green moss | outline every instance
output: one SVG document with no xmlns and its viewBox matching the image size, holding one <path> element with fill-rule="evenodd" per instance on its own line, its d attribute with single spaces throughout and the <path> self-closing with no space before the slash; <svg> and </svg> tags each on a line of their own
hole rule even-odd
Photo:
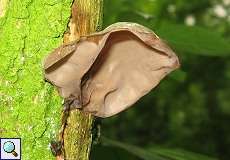
<svg viewBox="0 0 230 160">
<path fill-rule="evenodd" d="M 19 0 L 10 0 L 4 16 L 0 18 L 0 92 L 0 137 L 22 137 L 22 156 L 24 160 L 31 159 L 35 160 L 46 159 L 53 159 L 53 157 L 48 146 L 51 139 L 56 138 L 60 124 L 61 100 L 54 88 L 43 80 L 42 65 L 42 61 L 46 55 L 56 47 L 62 43 L 62 38 L 63 34 L 66 29 L 69 19 L 72 0 Z"/>
<path fill-rule="evenodd" d="M 4 16 L 5 14 L 6 9 L 7 11 L 8 0 L 0 0 L 0 18 Z"/>
</svg>

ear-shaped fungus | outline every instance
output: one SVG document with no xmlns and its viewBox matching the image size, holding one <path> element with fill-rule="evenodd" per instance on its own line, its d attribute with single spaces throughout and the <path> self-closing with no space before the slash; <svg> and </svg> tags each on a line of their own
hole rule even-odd
<svg viewBox="0 0 230 160">
<path fill-rule="evenodd" d="M 110 26 L 103 31 L 82 38 L 77 42 L 73 42 L 69 44 L 62 46 L 57 49 L 47 57 L 44 64 L 45 74 L 45 78 L 57 87 L 61 96 L 67 99 L 75 99 L 81 102 L 83 111 L 89 112 L 99 117 L 109 117 L 122 111 L 134 104 L 138 99 L 146 94 L 158 84 L 162 78 L 166 76 L 170 72 L 179 67 L 179 62 L 177 57 L 173 51 L 160 39 L 150 30 L 138 24 L 125 22 L 120 22 Z"/>
</svg>

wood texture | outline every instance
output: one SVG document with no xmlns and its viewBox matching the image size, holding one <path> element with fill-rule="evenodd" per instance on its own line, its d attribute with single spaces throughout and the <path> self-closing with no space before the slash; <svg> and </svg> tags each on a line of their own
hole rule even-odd
<svg viewBox="0 0 230 160">
<path fill-rule="evenodd" d="M 57 139 L 56 134 L 60 128 L 60 117 L 62 106 L 61 99 L 54 87 L 50 84 L 44 81 L 42 64 L 44 59 L 52 50 L 60 45 L 63 41 L 63 37 L 70 19 L 72 0 L 55 1 L 53 0 L 0 0 L 0 86 L 0 137 L 15 138 L 21 138 L 22 142 L 22 158 L 25 160 L 51 160 L 55 159 L 50 150 L 49 146 L 51 141 Z"/>
<path fill-rule="evenodd" d="M 78 110 L 70 111 L 64 131 L 63 139 L 64 141 L 65 159 L 88 160 L 91 146 L 92 138 L 91 130 L 93 121 L 93 116 L 89 114 L 84 113 Z M 79 39 L 79 37 L 100 30 L 101 27 L 102 17 L 103 0 L 75 0 L 72 7 L 72 16 L 70 20 L 69 27 L 69 31 L 65 34 L 64 39 L 64 43 L 67 43 L 71 41 Z"/>
</svg>

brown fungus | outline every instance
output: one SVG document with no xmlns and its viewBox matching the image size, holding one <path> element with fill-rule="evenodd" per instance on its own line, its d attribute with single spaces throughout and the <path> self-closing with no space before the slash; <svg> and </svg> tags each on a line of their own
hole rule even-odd
<svg viewBox="0 0 230 160">
<path fill-rule="evenodd" d="M 78 41 L 60 47 L 50 54 L 46 59 L 44 64 L 45 74 L 45 78 L 57 87 L 61 96 L 68 100 L 68 99 L 77 100 L 81 103 L 83 111 L 89 112 L 99 117 L 108 117 L 118 113 L 126 109 L 136 102 L 140 98 L 146 94 L 152 89 L 170 72 L 179 67 L 179 61 L 175 53 L 155 34 L 149 29 L 135 23 L 121 22 L 112 25 L 102 31 L 82 38 Z"/>
</svg>

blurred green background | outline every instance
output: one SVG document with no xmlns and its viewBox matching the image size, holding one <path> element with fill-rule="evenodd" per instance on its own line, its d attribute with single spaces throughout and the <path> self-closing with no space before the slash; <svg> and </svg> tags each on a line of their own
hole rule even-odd
<svg viewBox="0 0 230 160">
<path fill-rule="evenodd" d="M 168 76 L 160 84 L 160 85 L 140 100 L 132 107 L 126 111 L 116 116 L 101 120 L 101 136 L 106 138 L 102 138 L 101 143 L 95 145 L 91 159 L 96 160 L 110 159 L 111 160 L 138 160 L 142 159 L 147 160 L 202 160 L 209 159 L 230 160 L 230 0 L 121 0 L 104 0 L 104 27 L 119 21 L 127 21 L 136 22 L 150 28 L 155 32 L 171 46 L 179 56 L 181 63 L 181 68 Z"/>
</svg>

